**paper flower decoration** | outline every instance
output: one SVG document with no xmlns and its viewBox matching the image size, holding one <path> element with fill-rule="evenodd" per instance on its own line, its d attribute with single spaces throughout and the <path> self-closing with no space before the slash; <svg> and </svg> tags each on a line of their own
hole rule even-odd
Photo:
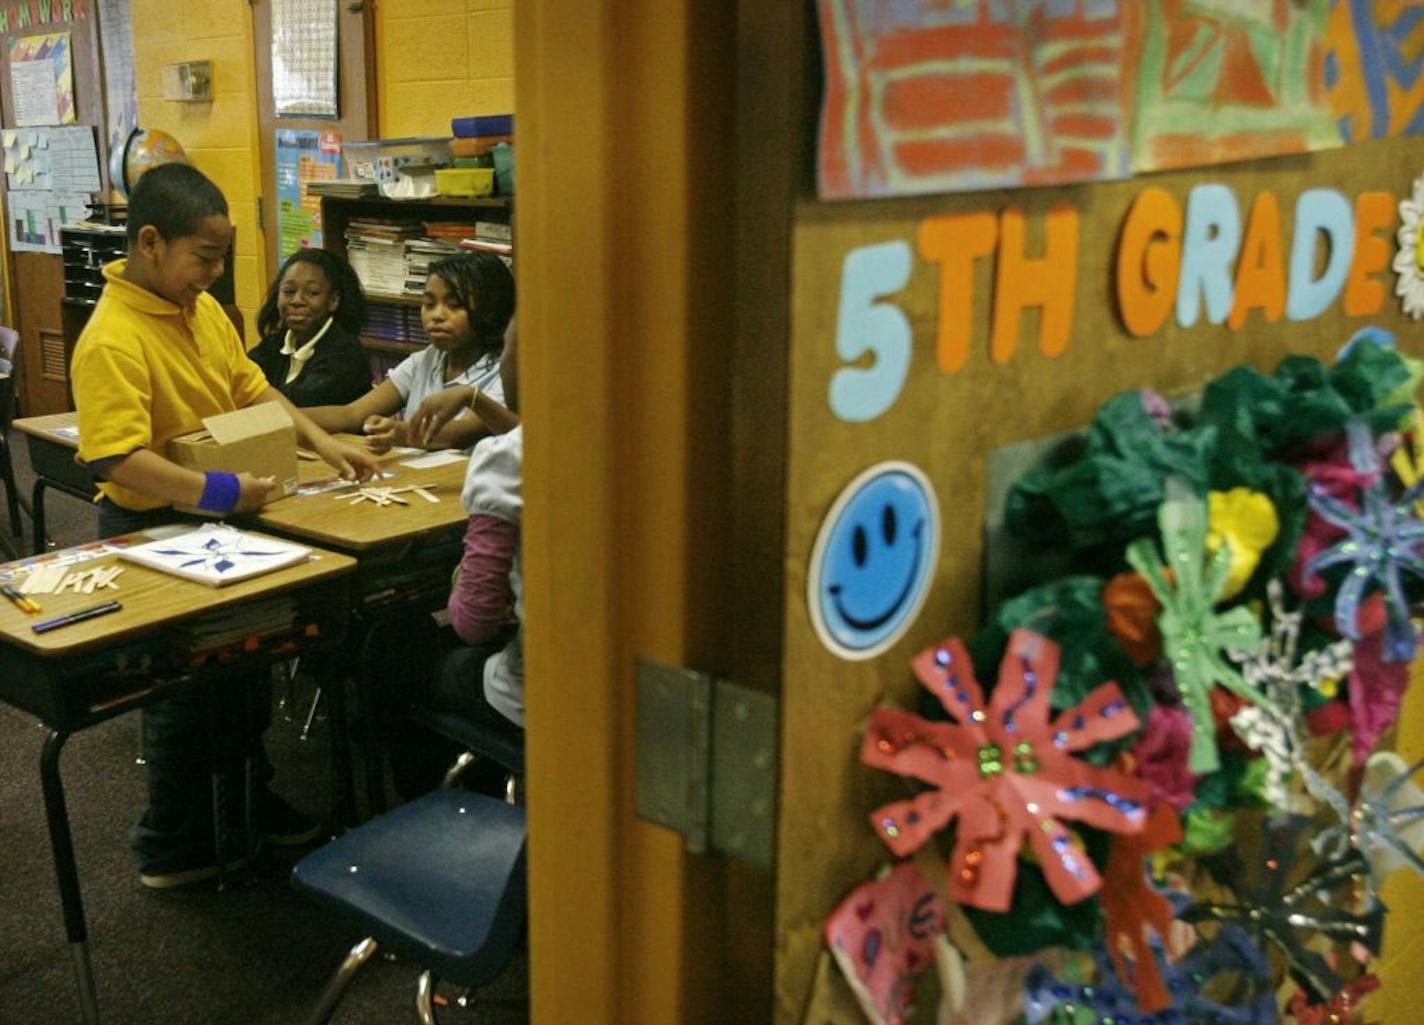
<svg viewBox="0 0 1424 1025">
<path fill-rule="evenodd" d="M 1354 911 L 1336 894 L 1349 888 L 1360 868 L 1357 859 L 1323 863 L 1298 883 L 1287 885 L 1296 872 L 1301 833 L 1311 822 L 1295 815 L 1277 821 L 1268 826 L 1261 863 L 1251 872 L 1227 851 L 1227 867 L 1220 877 L 1236 891 L 1238 903 L 1198 901 L 1180 913 L 1179 917 L 1190 922 L 1216 921 L 1244 929 L 1259 948 L 1269 944 L 1280 950 L 1292 974 L 1315 1002 L 1324 1002 L 1343 988 L 1345 982 L 1316 946 L 1317 938 L 1355 944 L 1377 953 L 1383 929 L 1383 907 L 1373 900 L 1363 911 Z"/>
<path fill-rule="evenodd" d="M 860 754 L 865 764 L 922 781 L 933 788 L 912 799 L 884 806 L 871 815 L 872 824 L 893 852 L 902 857 L 917 849 L 952 820 L 957 820 L 956 842 L 949 868 L 949 897 L 956 902 L 995 911 L 1008 910 L 1016 877 L 1016 857 L 1026 835 L 1055 896 L 1065 904 L 1080 901 L 1100 888 L 1100 878 L 1092 863 L 1075 845 L 1060 819 L 1073 819 L 1110 832 L 1133 833 L 1143 828 L 1150 789 L 1140 780 L 1072 758 L 1070 754 L 1136 730 L 1139 722 L 1115 683 L 1105 683 L 1049 724 L 1050 700 L 1058 668 L 1059 646 L 1040 635 L 1021 629 L 1012 633 L 988 707 L 963 643 L 955 637 L 918 655 L 912 662 L 917 677 L 957 722 L 931 723 L 916 716 L 883 708 L 875 711 Z"/>
<path fill-rule="evenodd" d="M 1350 566 L 1336 593 L 1333 613 L 1341 634 L 1357 642 L 1364 637 L 1358 619 L 1359 606 L 1369 585 L 1377 582 L 1384 591 L 1387 615 L 1385 657 L 1391 661 L 1409 661 L 1415 656 L 1416 640 L 1403 583 L 1403 573 L 1424 577 L 1424 523 L 1414 513 L 1413 507 L 1424 493 L 1424 482 L 1415 483 L 1396 498 L 1391 498 L 1379 472 L 1378 457 L 1368 428 L 1357 420 L 1346 425 L 1351 464 L 1360 472 L 1369 472 L 1374 482 L 1359 489 L 1362 507 L 1358 510 L 1312 486 L 1309 503 L 1318 516 L 1344 531 L 1345 538 L 1313 557 L 1304 567 L 1303 576 L 1307 583 L 1323 570 L 1338 565 Z"/>
<path fill-rule="evenodd" d="M 1210 942 L 1201 942 L 1175 966 L 1162 959 L 1162 970 L 1170 1002 L 1153 1012 L 1138 1007 L 1132 993 L 1125 988 L 1104 951 L 1093 953 L 1099 974 L 1095 985 L 1073 985 L 1053 978 L 1045 969 L 1031 974 L 1024 997 L 1028 1025 L 1040 1025 L 1059 1007 L 1072 1015 L 1081 1009 L 1092 1014 L 1089 1020 L 1114 1025 L 1184 1025 L 1206 1021 L 1220 1025 L 1273 1025 L 1277 1020 L 1276 999 L 1269 986 L 1270 970 L 1261 952 L 1241 930 L 1227 926 Z M 1257 992 L 1243 1003 L 1225 1005 L 1204 995 L 1208 982 L 1227 972 L 1250 981 Z"/>
<path fill-rule="evenodd" d="M 1208 495 L 1209 532 L 1207 538 L 1207 549 L 1213 553 L 1224 543 L 1229 546 L 1230 558 L 1228 575 L 1219 600 L 1231 599 L 1244 588 L 1259 564 L 1262 555 L 1279 536 L 1280 524 L 1274 505 L 1266 495 L 1240 486 L 1227 491 L 1211 491 Z"/>
<path fill-rule="evenodd" d="M 1396 274 L 1395 294 L 1401 298 L 1404 312 L 1415 320 L 1424 317 L 1424 253 L 1421 249 L 1421 218 L 1424 214 L 1424 175 L 1414 181 L 1410 197 L 1400 200 L 1399 211 L 1401 225 L 1397 232 L 1398 251 L 1391 265 Z"/>
<path fill-rule="evenodd" d="M 1293 995 L 1286 1009 L 1291 1016 L 1295 1025 L 1359 1025 L 1361 1006 L 1364 997 L 1380 988 L 1380 980 L 1374 974 L 1365 974 L 1351 981 L 1327 1003 L 1311 1004 L 1306 994 L 1299 990 Z"/>
<path fill-rule="evenodd" d="M 1352 811 L 1343 797 L 1332 786 L 1327 799 L 1340 817 L 1341 824 L 1324 830 L 1311 843 L 1316 852 L 1338 863 L 1347 863 L 1353 856 L 1365 864 L 1368 894 L 1376 897 L 1386 878 L 1396 870 L 1407 865 L 1424 875 L 1424 792 L 1411 779 L 1424 765 L 1421 761 L 1410 767 L 1394 752 L 1381 752 L 1371 756 L 1367 764 L 1360 795 Z"/>
<path fill-rule="evenodd" d="M 868 1019 L 875 1025 L 901 1025 L 913 1010 L 916 979 L 934 962 L 934 940 L 945 930 L 945 909 L 937 891 L 926 881 L 913 861 L 897 865 L 883 878 L 862 884 L 849 894 L 833 912 L 825 926 L 826 942 Z"/>
<path fill-rule="evenodd" d="M 1139 539 L 1128 547 L 1126 557 L 1131 566 L 1146 579 L 1162 608 L 1158 621 L 1179 692 L 1194 721 L 1189 766 L 1194 773 L 1205 774 L 1220 768 L 1210 698 L 1211 687 L 1219 684 L 1255 704 L 1268 703 L 1265 698 L 1248 685 L 1224 657 L 1222 652 L 1251 650 L 1260 642 L 1260 627 L 1252 613 L 1242 606 L 1218 614 L 1214 608 L 1229 574 L 1230 548 L 1225 543 L 1210 556 L 1206 556 L 1206 517 L 1202 502 L 1175 478 L 1167 481 L 1167 500 L 1160 506 L 1158 518 L 1163 547 L 1172 575 L 1171 583 L 1151 539 Z"/>
<path fill-rule="evenodd" d="M 1337 679 L 1352 670 L 1352 645 L 1344 640 L 1297 658 L 1302 612 L 1286 612 L 1283 587 L 1278 580 L 1271 580 L 1267 590 L 1271 619 L 1270 633 L 1252 654 L 1237 656 L 1245 680 L 1271 700 L 1270 706 L 1245 706 L 1230 719 L 1233 730 L 1252 749 L 1261 752 L 1269 766 L 1265 784 L 1265 798 L 1284 812 L 1308 813 L 1315 807 L 1308 796 L 1291 790 L 1291 777 L 1298 777 L 1315 797 L 1325 796 L 1317 784 L 1322 782 L 1307 758 L 1300 697 L 1300 687 L 1319 688 L 1323 681 Z"/>
<path fill-rule="evenodd" d="M 1145 858 L 1184 839 L 1180 823 L 1170 804 L 1158 804 L 1141 833 L 1114 837 L 1105 870 L 1105 885 L 1100 898 L 1106 918 L 1107 953 L 1118 979 L 1132 988 L 1139 1009 L 1149 1012 L 1166 1010 L 1173 1002 L 1165 984 L 1150 942 L 1154 931 L 1170 957 L 1178 954 L 1171 940 L 1171 925 L 1175 916 L 1171 902 L 1148 881 L 1143 865 Z M 1131 952 L 1133 968 L 1129 969 L 1124 949 Z"/>
<path fill-rule="evenodd" d="M 1168 803 L 1179 812 L 1185 811 L 1195 800 L 1198 777 L 1189 770 L 1187 764 L 1193 732 L 1193 721 L 1189 713 L 1179 707 L 1154 704 L 1149 711 L 1146 727 L 1130 751 L 1136 763 L 1136 774 L 1149 784 L 1158 800 Z"/>
</svg>

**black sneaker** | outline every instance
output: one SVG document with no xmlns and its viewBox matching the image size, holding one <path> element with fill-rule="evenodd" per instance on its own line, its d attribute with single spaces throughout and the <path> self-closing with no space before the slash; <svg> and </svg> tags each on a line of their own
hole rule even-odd
<svg viewBox="0 0 1424 1025">
<path fill-rule="evenodd" d="M 216 878 L 220 873 L 218 861 L 211 844 L 187 847 L 149 860 L 140 867 L 139 882 L 146 887 L 156 889 L 165 889 L 185 886 Z M 226 861 L 221 870 L 228 873 L 236 872 L 251 863 L 255 856 L 255 851 Z"/>
<path fill-rule="evenodd" d="M 270 790 L 264 790 L 258 797 L 256 811 L 258 829 L 263 839 L 276 846 L 299 846 L 310 843 L 321 834 L 321 824 L 297 811 Z"/>
</svg>

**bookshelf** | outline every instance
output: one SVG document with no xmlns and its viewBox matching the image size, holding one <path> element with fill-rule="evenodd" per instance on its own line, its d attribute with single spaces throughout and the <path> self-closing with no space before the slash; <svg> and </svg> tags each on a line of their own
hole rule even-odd
<svg viewBox="0 0 1424 1025">
<path fill-rule="evenodd" d="M 504 196 L 470 198 L 460 197 L 433 197 L 422 200 L 391 200 L 378 197 L 355 198 L 323 196 L 321 200 L 324 247 L 349 259 L 347 232 L 353 221 L 418 222 L 422 224 L 473 224 L 478 221 L 512 224 L 512 198 Z M 377 365 L 391 364 L 428 344 L 419 325 L 420 296 L 373 289 L 363 280 L 370 317 L 366 334 L 362 336 L 361 343 Z"/>
</svg>

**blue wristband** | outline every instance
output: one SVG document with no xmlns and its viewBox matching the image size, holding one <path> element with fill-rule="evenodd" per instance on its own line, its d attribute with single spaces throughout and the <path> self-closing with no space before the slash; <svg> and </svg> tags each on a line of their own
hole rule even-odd
<svg viewBox="0 0 1424 1025">
<path fill-rule="evenodd" d="M 208 471 L 205 475 L 205 487 L 198 505 L 201 510 L 225 514 L 230 513 L 239 502 L 241 488 L 237 474 L 228 472 Z"/>
</svg>

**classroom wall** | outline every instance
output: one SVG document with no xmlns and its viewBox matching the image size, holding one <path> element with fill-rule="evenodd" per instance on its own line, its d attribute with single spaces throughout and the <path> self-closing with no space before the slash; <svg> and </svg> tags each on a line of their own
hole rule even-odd
<svg viewBox="0 0 1424 1025">
<path fill-rule="evenodd" d="M 376 5 L 379 124 L 382 136 L 450 135 L 450 118 L 458 116 L 510 113 L 514 111 L 513 64 L 514 0 L 400 0 Z"/>
<path fill-rule="evenodd" d="M 197 3 L 187 0 L 144 0 L 131 6 L 139 124 L 169 132 L 183 145 L 194 165 L 208 175 L 225 193 L 237 232 L 234 266 L 236 301 L 246 315 L 249 341 L 255 338 L 255 315 L 260 303 L 267 272 L 254 212 L 260 175 L 256 122 L 255 81 L 250 7 L 243 0 Z M 190 60 L 212 60 L 214 101 L 199 104 L 165 101 L 162 97 L 161 70 L 164 65 Z"/>
</svg>

